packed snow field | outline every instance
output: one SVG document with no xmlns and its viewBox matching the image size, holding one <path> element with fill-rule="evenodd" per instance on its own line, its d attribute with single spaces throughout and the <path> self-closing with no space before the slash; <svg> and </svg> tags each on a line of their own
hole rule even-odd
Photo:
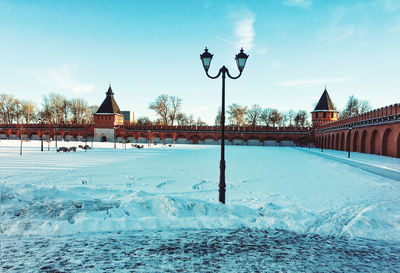
<svg viewBox="0 0 400 273">
<path fill-rule="evenodd" d="M 266 269 L 296 271 L 311 268 L 336 270 L 345 266 L 349 270 L 375 268 L 390 271 L 400 270 L 400 182 L 373 174 L 330 159 L 304 152 L 304 148 L 232 146 L 226 147 L 227 175 L 226 205 L 218 204 L 219 147 L 203 145 L 176 145 L 171 147 L 159 145 L 137 149 L 117 143 L 117 149 L 113 149 L 113 143 L 94 143 L 94 149 L 86 152 L 80 149 L 75 153 L 56 153 L 54 147 L 49 151 L 40 152 L 40 141 L 24 142 L 23 156 L 19 155 L 19 141 L 1 140 L 0 145 L 0 181 L 1 189 L 0 238 L 4 254 L 1 258 L 3 270 L 17 271 L 41 265 L 44 269 L 88 271 L 105 270 L 109 267 L 120 270 L 135 270 L 143 272 L 177 270 L 186 271 L 230 271 L 245 272 Z M 400 159 L 352 153 L 356 160 L 400 171 Z M 79 146 L 79 142 L 59 142 L 58 146 Z M 196 256 L 199 251 L 201 241 L 205 244 L 204 255 Z M 213 237 L 217 242 L 214 247 L 207 246 Z M 232 258 L 218 260 L 222 254 Z M 165 245 L 174 251 L 164 252 Z M 101 246 L 105 241 L 110 241 L 106 248 Z M 175 262 L 167 262 L 171 258 L 180 260 Z"/>
</svg>

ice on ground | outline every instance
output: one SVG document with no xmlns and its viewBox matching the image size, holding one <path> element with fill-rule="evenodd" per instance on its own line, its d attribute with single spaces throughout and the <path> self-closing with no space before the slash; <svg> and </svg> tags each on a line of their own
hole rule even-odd
<svg viewBox="0 0 400 273">
<path fill-rule="evenodd" d="M 50 151 L 40 152 L 40 141 L 24 142 L 24 154 L 19 156 L 19 141 L 0 141 L 0 180 L 1 194 L 0 233 L 4 235 L 63 235 L 87 232 L 134 230 L 219 229 L 249 228 L 285 230 L 298 233 L 372 239 L 400 242 L 400 183 L 338 162 L 303 152 L 301 148 L 279 147 L 258 147 L 226 146 L 227 205 L 218 203 L 219 146 L 195 145 L 156 146 L 136 149 L 130 147 L 126 150 L 119 144 L 113 149 L 113 143 L 94 143 L 94 149 L 86 152 L 79 150 L 75 153 L 56 153 L 53 146 Z M 375 165 L 387 166 L 389 160 L 391 168 L 400 168 L 400 159 L 372 156 Z M 59 146 L 79 146 L 77 142 L 59 142 Z M 367 160 L 369 155 L 360 155 Z M 359 154 L 351 153 L 356 158 Z"/>
</svg>

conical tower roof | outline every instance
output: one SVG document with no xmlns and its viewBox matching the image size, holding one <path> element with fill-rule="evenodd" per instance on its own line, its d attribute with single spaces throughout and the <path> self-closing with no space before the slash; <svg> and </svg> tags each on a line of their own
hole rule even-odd
<svg viewBox="0 0 400 273">
<path fill-rule="evenodd" d="M 97 111 L 96 114 L 122 114 L 119 107 L 116 102 L 114 98 L 114 94 L 110 85 L 108 90 L 106 93 L 106 97 L 105 99 Z"/>
<path fill-rule="evenodd" d="M 325 87 L 325 89 L 314 110 L 315 111 L 336 111 L 336 109 L 330 98 L 330 97 L 326 89 Z"/>
</svg>

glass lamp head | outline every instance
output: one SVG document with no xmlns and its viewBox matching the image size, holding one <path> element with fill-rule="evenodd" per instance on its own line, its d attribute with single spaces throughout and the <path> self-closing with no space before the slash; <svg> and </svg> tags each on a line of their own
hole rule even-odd
<svg viewBox="0 0 400 273">
<path fill-rule="evenodd" d="M 247 59 L 250 56 L 246 54 L 245 54 L 243 50 L 243 48 L 241 48 L 240 53 L 236 55 L 235 59 L 236 61 L 237 66 L 239 71 L 242 72 L 245 66 Z"/>
<path fill-rule="evenodd" d="M 204 53 L 201 54 L 200 57 L 201 60 L 204 68 L 206 72 L 207 72 L 210 66 L 211 61 L 213 56 L 213 54 L 210 54 L 208 51 L 207 47 L 206 46 Z"/>
</svg>

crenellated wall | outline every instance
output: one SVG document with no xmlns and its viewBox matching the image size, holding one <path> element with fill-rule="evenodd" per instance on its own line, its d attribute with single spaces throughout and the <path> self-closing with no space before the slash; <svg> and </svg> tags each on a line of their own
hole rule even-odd
<svg viewBox="0 0 400 273">
<path fill-rule="evenodd" d="M 349 118 L 326 124 L 315 130 L 315 138 L 316 146 L 325 149 L 331 149 L 375 154 L 396 157 L 400 157 L 400 105 L 399 103 L 377 109 Z"/>
<path fill-rule="evenodd" d="M 198 144 L 220 144 L 221 126 L 158 126 L 154 125 L 148 126 L 133 126 L 117 127 L 114 133 L 113 129 L 105 129 L 99 128 L 89 125 L 85 126 L 73 125 L 59 125 L 21 124 L 4 124 L 0 126 L 0 138 L 20 138 L 21 128 L 26 139 L 41 139 L 42 133 L 45 139 L 50 138 L 54 139 L 57 133 L 58 139 L 81 140 L 94 138 L 97 141 L 128 141 L 134 143 L 165 143 Z M 225 126 L 226 145 L 248 145 L 271 146 L 306 146 L 313 143 L 313 140 L 310 128 L 285 127 L 277 128 L 263 126 L 247 127 Z"/>
</svg>

